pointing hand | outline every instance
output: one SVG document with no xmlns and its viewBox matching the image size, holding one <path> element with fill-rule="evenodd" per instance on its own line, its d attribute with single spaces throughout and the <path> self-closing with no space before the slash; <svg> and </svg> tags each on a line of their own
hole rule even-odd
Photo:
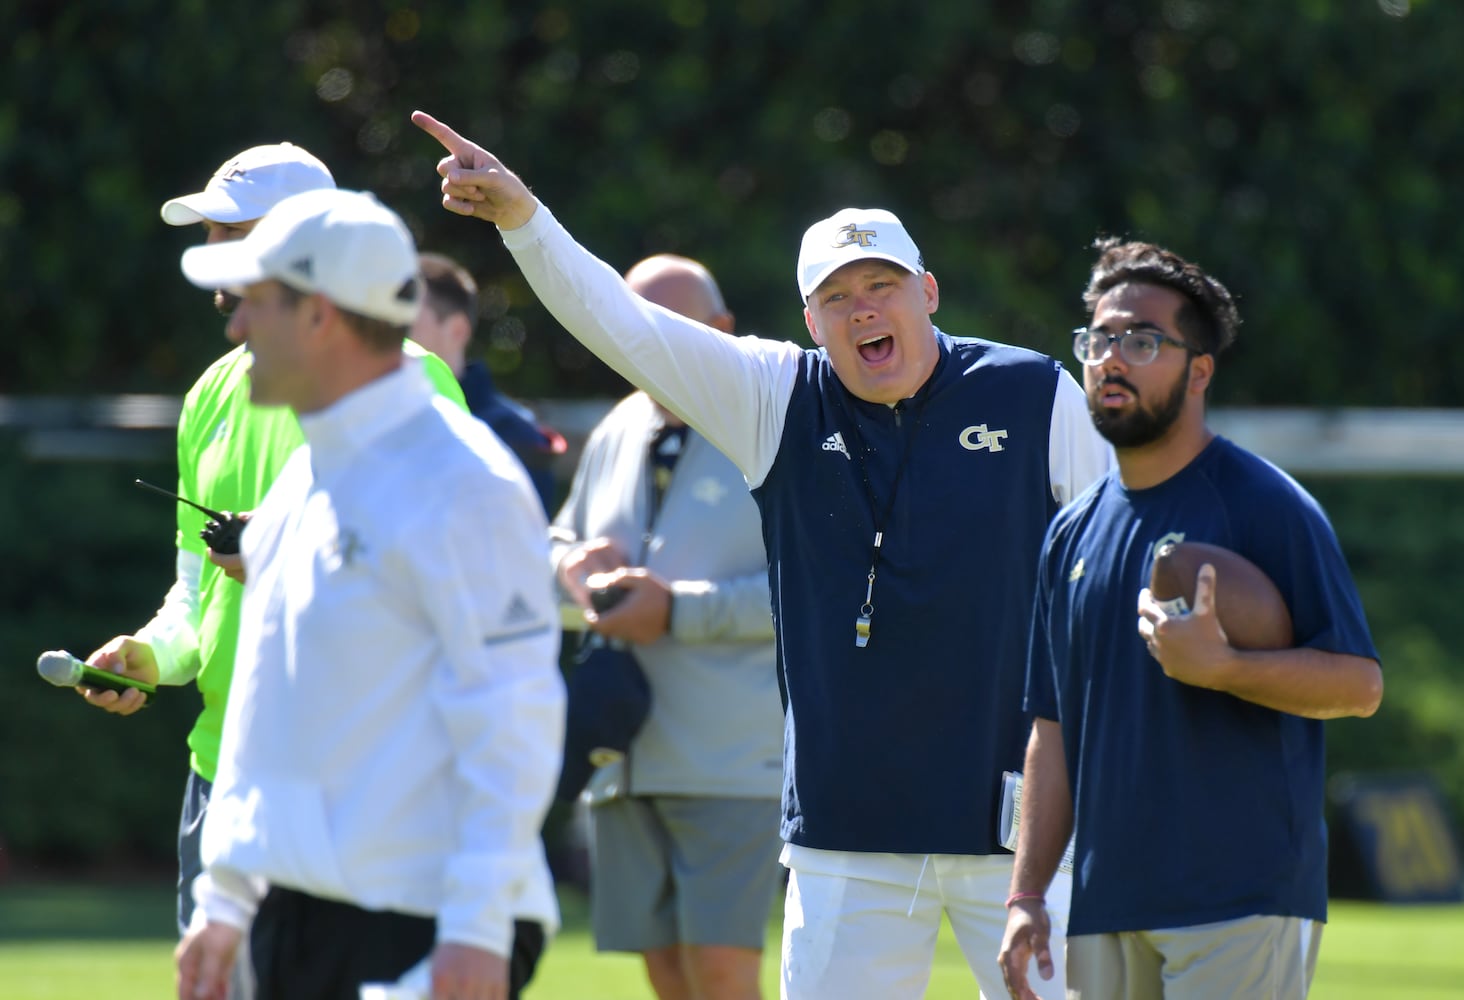
<svg viewBox="0 0 1464 1000">
<path fill-rule="evenodd" d="M 437 172 L 442 176 L 443 206 L 449 211 L 495 223 L 502 230 L 517 229 L 529 221 L 537 207 L 537 201 L 525 184 L 493 155 L 425 112 L 416 111 L 411 114 L 412 122 L 439 142 L 448 153 L 437 165 Z"/>
</svg>

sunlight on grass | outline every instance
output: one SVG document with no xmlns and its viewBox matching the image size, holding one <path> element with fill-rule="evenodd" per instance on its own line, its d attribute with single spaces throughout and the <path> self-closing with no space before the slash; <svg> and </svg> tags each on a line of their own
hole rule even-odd
<svg viewBox="0 0 1464 1000">
<path fill-rule="evenodd" d="M 7 1000 L 155 1000 L 173 995 L 171 890 L 168 886 L 9 885 L 0 886 L 0 996 Z M 1334 901 L 1331 922 L 1324 936 L 1313 1000 L 1374 1000 L 1378 997 L 1408 996 L 1411 1000 L 1442 1000 L 1463 996 L 1464 970 L 1464 905 L 1406 907 Z M 524 1000 L 647 1000 L 652 997 L 637 956 L 594 953 L 584 897 L 571 890 L 563 894 L 565 929 L 552 944 Z M 943 927 L 927 997 L 931 1000 L 955 1000 L 975 997 L 974 983 L 949 928 Z M 776 913 L 769 925 L 762 977 L 765 998 L 776 998 L 779 925 Z"/>
<path fill-rule="evenodd" d="M 173 996 L 172 939 L 145 941 L 0 941 L 0 995 L 10 1000 L 157 1000 Z"/>
<path fill-rule="evenodd" d="M 1464 905 L 1383 906 L 1378 904 L 1334 901 L 1330 907 L 1330 922 L 1324 934 L 1311 1000 L 1372 1000 L 1379 997 L 1407 997 L 1412 1000 L 1458 1000 L 1464 992 Z"/>
</svg>

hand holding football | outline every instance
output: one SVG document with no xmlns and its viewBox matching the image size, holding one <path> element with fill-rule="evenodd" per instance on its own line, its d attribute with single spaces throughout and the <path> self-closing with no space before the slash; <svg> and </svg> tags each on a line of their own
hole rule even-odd
<svg viewBox="0 0 1464 1000">
<path fill-rule="evenodd" d="M 1215 607 L 1219 622 L 1233 648 L 1254 650 L 1291 648 L 1294 640 L 1290 613 L 1278 589 L 1265 573 L 1253 563 L 1231 550 L 1202 542 L 1180 542 L 1163 544 L 1156 552 L 1152 568 L 1149 589 L 1155 600 L 1163 602 L 1183 598 L 1185 610 L 1193 609 L 1198 569 L 1207 562 L 1215 568 Z"/>
</svg>

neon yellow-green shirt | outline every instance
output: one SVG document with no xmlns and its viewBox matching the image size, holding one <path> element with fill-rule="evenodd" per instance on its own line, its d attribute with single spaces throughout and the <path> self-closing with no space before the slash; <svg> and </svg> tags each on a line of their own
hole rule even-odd
<svg viewBox="0 0 1464 1000">
<path fill-rule="evenodd" d="M 242 346 L 223 356 L 207 369 L 185 396 L 177 430 L 179 495 L 219 511 L 244 512 L 257 506 L 303 437 L 294 413 L 286 407 L 257 407 L 248 402 L 250 356 Z M 197 554 L 203 559 L 198 598 L 197 650 L 199 667 L 196 680 L 204 705 L 188 737 L 191 769 L 210 782 L 215 778 L 227 695 L 233 673 L 243 588 L 206 559 L 206 545 L 199 536 L 208 516 L 178 503 L 176 547 Z M 460 387 L 448 365 L 408 340 L 403 344 L 407 355 L 423 357 L 427 372 L 440 394 L 465 406 Z"/>
</svg>

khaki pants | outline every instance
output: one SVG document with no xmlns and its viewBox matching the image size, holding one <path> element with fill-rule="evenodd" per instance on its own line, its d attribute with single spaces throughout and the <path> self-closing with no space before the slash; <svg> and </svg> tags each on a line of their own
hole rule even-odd
<svg viewBox="0 0 1464 1000">
<path fill-rule="evenodd" d="M 1283 1000 L 1305 1000 L 1313 977 L 1323 923 L 1294 917 L 1256 916 L 1227 921 L 1174 929 L 1070 936 L 1067 942 L 1067 1000 Z"/>
</svg>

